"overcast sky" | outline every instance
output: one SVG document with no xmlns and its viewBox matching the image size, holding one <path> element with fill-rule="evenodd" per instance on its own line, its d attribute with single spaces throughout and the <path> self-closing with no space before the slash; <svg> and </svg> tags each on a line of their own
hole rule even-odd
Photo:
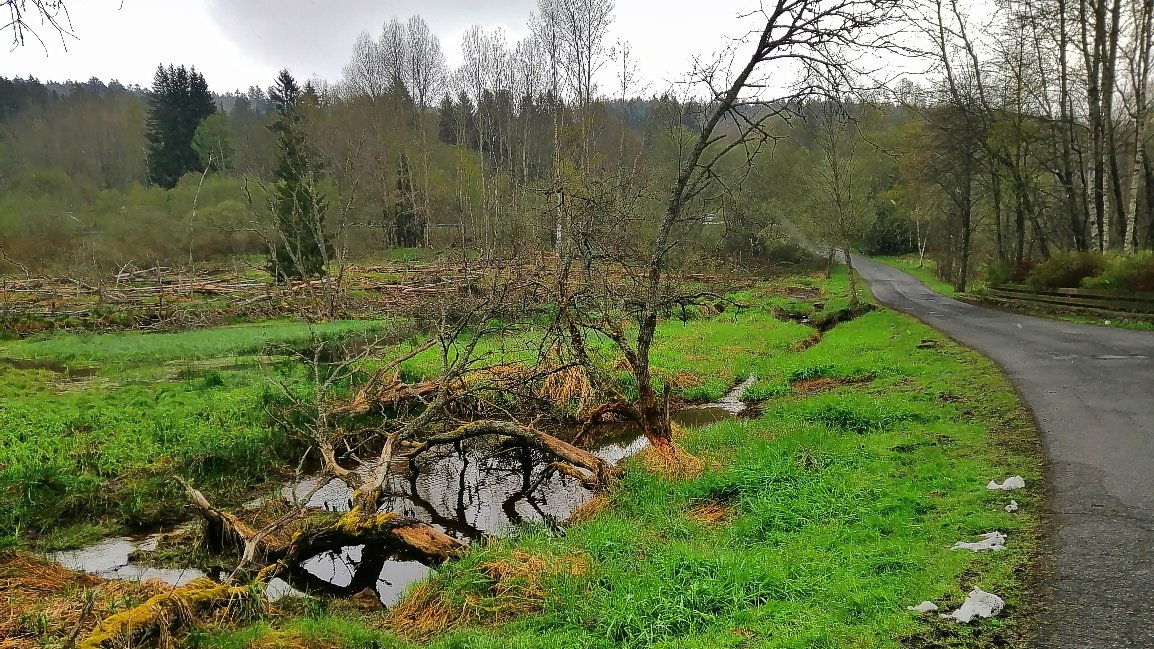
<svg viewBox="0 0 1154 649">
<path fill-rule="evenodd" d="M 24 48 L 0 53 L 0 76 L 34 76 L 42 80 L 116 79 L 125 84 L 149 85 L 158 63 L 194 65 L 205 75 L 213 91 L 224 92 L 256 85 L 267 88 L 278 70 L 286 66 L 299 78 L 339 79 L 357 34 L 364 29 L 377 35 L 387 19 L 420 13 L 438 35 L 451 65 L 459 62 L 461 35 L 473 24 L 506 30 L 510 44 L 526 34 L 525 24 L 537 0 L 97 0 L 73 0 L 68 3 L 75 38 L 66 38 L 67 52 L 58 39 L 46 38 L 46 48 L 31 40 Z M 659 91 L 685 75 L 695 54 L 707 56 L 721 49 L 729 38 L 742 34 L 749 23 L 738 20 L 739 12 L 757 7 L 757 0 L 617 0 L 613 39 L 628 40 L 651 92 Z"/>
</svg>

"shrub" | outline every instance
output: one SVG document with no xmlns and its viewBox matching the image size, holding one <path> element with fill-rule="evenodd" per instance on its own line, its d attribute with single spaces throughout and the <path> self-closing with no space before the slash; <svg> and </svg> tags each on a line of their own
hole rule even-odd
<svg viewBox="0 0 1154 649">
<path fill-rule="evenodd" d="M 1102 273 L 1106 265 L 1106 257 L 1100 253 L 1066 251 L 1058 253 L 1035 268 L 1026 279 L 1026 284 L 1034 289 L 1049 288 L 1079 288 L 1085 279 L 1095 277 Z"/>
<path fill-rule="evenodd" d="M 1038 262 L 1031 260 L 1024 260 L 1017 263 L 998 261 L 991 263 L 986 270 L 987 285 L 993 286 L 1004 284 L 1023 284 L 1029 276 L 1038 266 Z"/>
<path fill-rule="evenodd" d="M 1097 277 L 1087 278 L 1082 284 L 1086 288 L 1140 292 L 1154 291 L 1154 252 L 1148 251 L 1129 255 L 1112 257 L 1107 262 L 1105 270 Z"/>
<path fill-rule="evenodd" d="M 1013 266 L 1007 262 L 997 261 L 991 263 L 986 269 L 986 281 L 988 285 L 995 286 L 1012 283 L 1013 281 Z"/>
</svg>

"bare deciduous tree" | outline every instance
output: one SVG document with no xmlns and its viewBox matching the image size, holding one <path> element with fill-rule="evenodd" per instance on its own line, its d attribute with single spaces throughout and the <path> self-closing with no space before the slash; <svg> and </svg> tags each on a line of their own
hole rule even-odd
<svg viewBox="0 0 1154 649">
<path fill-rule="evenodd" d="M 615 341 L 636 381 L 637 397 L 630 403 L 609 403 L 594 412 L 594 417 L 609 411 L 637 422 L 655 448 L 673 460 L 678 456 L 672 437 L 668 397 L 659 395 L 652 376 L 650 358 L 660 314 L 685 299 L 669 282 L 671 258 L 687 228 L 701 219 L 692 209 L 711 197 L 728 193 L 748 174 L 748 167 L 774 138 L 769 123 L 807 98 L 819 95 L 829 82 L 851 88 L 859 87 L 865 72 L 846 55 L 848 47 L 864 50 L 895 47 L 885 31 L 896 17 L 898 2 L 870 0 L 778 0 L 762 7 L 755 15 L 761 26 L 713 62 L 698 64 L 693 77 L 708 94 L 697 132 L 682 141 L 681 155 L 656 225 L 651 229 L 641 265 L 634 264 L 634 254 L 613 259 L 635 283 L 633 295 L 623 296 L 617 306 L 636 322 L 636 332 L 629 335 L 617 321 L 585 322 Z"/>
</svg>

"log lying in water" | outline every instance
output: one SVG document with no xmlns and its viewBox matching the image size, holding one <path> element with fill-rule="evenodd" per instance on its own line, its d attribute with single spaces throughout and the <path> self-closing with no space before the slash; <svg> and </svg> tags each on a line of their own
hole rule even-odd
<svg viewBox="0 0 1154 649">
<path fill-rule="evenodd" d="M 245 582 L 262 585 L 299 567 L 301 563 L 326 552 L 339 552 L 342 547 L 366 544 L 389 547 L 434 566 L 459 556 L 466 548 L 465 544 L 422 521 L 390 512 L 379 512 L 397 435 L 389 435 L 376 462 L 352 470 L 340 466 L 330 443 L 321 448 L 325 476 L 343 481 L 354 490 L 352 509 L 321 528 L 299 532 L 286 541 L 275 541 L 275 533 L 305 516 L 304 508 L 296 508 L 258 531 L 233 514 L 214 506 L 204 494 L 182 481 L 191 504 L 206 522 L 205 546 L 216 551 L 233 549 L 243 554 L 238 566 L 223 583 L 203 578 L 153 598 L 138 607 L 104 619 L 79 646 L 85 649 L 99 649 L 149 638 L 164 639 L 199 616 L 225 607 L 232 611 L 238 602 L 251 601 L 253 592 Z M 620 469 L 587 451 L 533 428 L 502 421 L 477 421 L 426 439 L 411 449 L 410 457 L 415 457 L 436 446 L 491 435 L 513 438 L 556 459 L 548 469 L 574 477 L 592 489 L 617 477 Z"/>
<path fill-rule="evenodd" d="M 483 420 L 463 425 L 452 431 L 426 439 L 411 450 L 410 457 L 415 457 L 435 446 L 451 444 L 473 438 L 492 435 L 514 438 L 520 440 L 527 445 L 557 458 L 568 465 L 590 472 L 600 485 L 607 483 L 620 474 L 620 469 L 591 453 L 541 431 L 510 422 L 491 420 Z M 575 475 L 568 471 L 564 471 L 569 475 Z"/>
<path fill-rule="evenodd" d="M 104 619 L 77 645 L 77 649 L 101 649 L 118 646 L 135 646 L 139 643 L 154 639 L 157 646 L 168 646 L 173 632 L 187 625 L 196 615 L 228 607 L 234 611 L 246 607 L 238 606 L 246 602 L 254 606 L 259 604 L 253 600 L 253 593 L 247 586 L 222 584 L 207 578 L 201 578 L 153 597 L 140 605 Z"/>
<path fill-rule="evenodd" d="M 435 565 L 458 556 L 465 548 L 464 544 L 421 521 L 392 513 L 378 513 L 395 439 L 389 435 L 373 472 L 340 470 L 339 478 L 355 489 L 353 508 L 328 526 L 296 534 L 286 544 L 272 541 L 275 532 L 304 516 L 304 509 L 296 509 L 257 531 L 232 514 L 216 507 L 199 491 L 181 480 L 192 505 L 206 522 L 205 545 L 216 551 L 235 549 L 242 553 L 242 559 L 231 575 L 222 582 L 202 578 L 152 598 L 139 606 L 104 619 L 78 647 L 82 649 L 102 649 L 156 637 L 163 646 L 171 633 L 189 624 L 196 616 L 224 608 L 234 611 L 239 602 L 254 602 L 253 591 L 245 582 L 252 566 L 265 565 L 251 580 L 251 584 L 262 585 L 317 555 L 351 545 L 370 544 L 392 547 Z"/>
</svg>

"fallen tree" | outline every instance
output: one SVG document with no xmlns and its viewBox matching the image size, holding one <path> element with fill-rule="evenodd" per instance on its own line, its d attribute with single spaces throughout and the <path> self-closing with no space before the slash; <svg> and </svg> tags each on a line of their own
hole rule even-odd
<svg viewBox="0 0 1154 649">
<path fill-rule="evenodd" d="M 381 509 L 388 497 L 389 477 L 396 466 L 409 466 L 436 447 L 483 437 L 515 442 L 538 453 L 533 461 L 544 460 L 544 469 L 534 488 L 550 475 L 563 474 L 594 490 L 615 479 L 620 469 L 588 452 L 532 426 L 492 419 L 458 422 L 453 412 L 499 410 L 502 394 L 538 395 L 547 377 L 571 370 L 570 366 L 511 372 L 508 364 L 477 364 L 476 341 L 492 332 L 482 328 L 465 333 L 465 324 L 459 321 L 435 338 L 384 364 L 355 392 L 351 402 L 330 398 L 337 385 L 360 375 L 359 365 L 374 349 L 322 368 L 320 353 L 301 357 L 312 366 L 316 385 L 306 401 L 288 385 L 282 387 L 293 413 L 314 412 L 312 420 L 303 424 L 290 415 L 278 418 L 308 442 L 308 456 L 320 465 L 310 492 L 294 500 L 289 510 L 260 526 L 245 521 L 241 516 L 218 507 L 201 491 L 181 479 L 189 503 L 204 523 L 203 546 L 214 555 L 236 555 L 235 567 L 219 581 L 202 579 L 153 598 L 138 607 L 103 620 L 84 642 L 87 649 L 158 638 L 162 643 L 177 630 L 215 611 L 232 610 L 243 597 L 263 602 L 263 592 L 271 580 L 279 577 L 291 583 L 304 572 L 302 564 L 315 557 L 357 545 L 382 549 L 435 566 L 460 556 L 467 545 L 424 520 Z M 401 363 L 434 348 L 441 352 L 441 376 L 414 384 L 400 383 L 395 374 Z M 308 506 L 320 487 L 336 480 L 347 486 L 352 494 L 348 511 L 335 516 Z M 404 402 L 405 418 L 382 417 L 377 428 L 352 425 L 375 417 L 373 407 L 400 409 L 399 402 Z M 368 449 L 374 449 L 370 460 L 360 458 Z M 492 400 L 493 406 L 477 406 Z"/>
</svg>

